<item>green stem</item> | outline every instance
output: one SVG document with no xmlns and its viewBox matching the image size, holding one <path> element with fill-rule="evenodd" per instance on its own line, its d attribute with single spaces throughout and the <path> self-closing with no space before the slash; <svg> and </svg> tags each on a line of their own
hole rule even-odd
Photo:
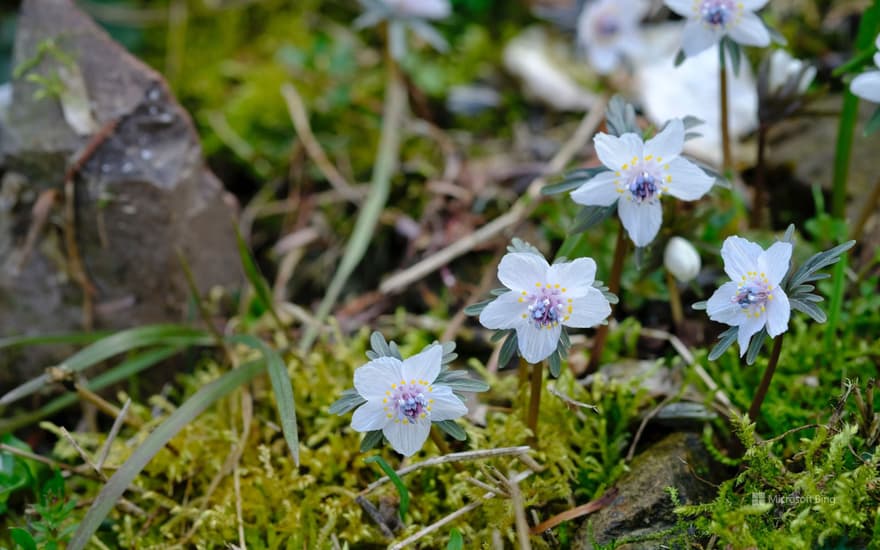
<svg viewBox="0 0 880 550">
<path fill-rule="evenodd" d="M 666 275 L 666 279 L 668 291 L 670 299 L 670 306 L 675 332 L 678 333 L 682 326 L 684 319 L 683 311 L 680 294 L 678 288 L 677 282 L 671 273 L 667 270 Z"/>
<path fill-rule="evenodd" d="M 754 422 L 757 418 L 760 412 L 760 408 L 768 390 L 772 378 L 777 366 L 781 351 L 781 347 L 784 335 L 780 333 L 775 339 L 770 359 L 752 403 L 749 410 L 749 418 Z"/>
<path fill-rule="evenodd" d="M 848 174 L 856 124 L 858 119 L 858 109 L 859 99 L 847 90 L 845 94 L 839 121 L 834 163 L 832 187 L 832 205 L 831 212 L 832 216 L 838 219 L 843 219 L 845 215 L 846 193 Z"/>
<path fill-rule="evenodd" d="M 722 145 L 722 170 L 725 176 L 729 177 L 733 171 L 729 127 L 728 88 L 725 51 L 725 46 L 722 41 L 719 45 L 720 62 L 719 69 L 720 105 L 720 118 Z"/>
<path fill-rule="evenodd" d="M 829 312 L 824 341 L 826 354 L 829 361 L 833 360 L 837 339 L 837 326 L 840 319 L 844 295 L 845 279 L 845 272 L 849 258 L 845 255 L 835 264 L 832 279 L 832 292 L 830 298 Z"/>
<path fill-rule="evenodd" d="M 313 323 L 309 324 L 299 346 L 301 352 L 307 351 L 316 339 L 320 325 L 327 316 L 337 300 L 345 284 L 365 254 L 390 193 L 391 178 L 397 168 L 400 144 L 400 130 L 407 102 L 405 87 L 394 60 L 389 56 L 387 60 L 387 82 L 380 141 L 373 172 L 369 194 L 359 213 L 353 232 L 347 244 L 341 261 L 317 310 Z"/>
<path fill-rule="evenodd" d="M 538 439 L 538 428 L 537 428 L 543 382 L 543 374 L 544 368 L 542 362 L 531 365 L 530 397 L 527 421 L 527 427 L 531 430 L 532 434 L 529 440 L 529 444 L 533 446 L 537 445 Z"/>
<path fill-rule="evenodd" d="M 610 277 L 608 284 L 609 291 L 614 294 L 619 294 L 621 283 L 622 272 L 628 244 L 624 227 L 619 223 L 618 231 Z M 604 349 L 608 334 L 608 324 L 603 324 L 598 327 L 594 338 L 589 362 L 586 369 L 586 373 L 592 373 L 597 371 L 601 360 L 602 353 Z"/>
<path fill-rule="evenodd" d="M 770 224 L 768 203 L 769 199 L 766 186 L 766 168 L 765 164 L 766 142 L 768 127 L 762 123 L 757 130 L 757 157 L 755 170 L 754 189 L 754 198 L 752 206 L 751 219 L 751 224 L 752 228 L 769 228 Z"/>
</svg>

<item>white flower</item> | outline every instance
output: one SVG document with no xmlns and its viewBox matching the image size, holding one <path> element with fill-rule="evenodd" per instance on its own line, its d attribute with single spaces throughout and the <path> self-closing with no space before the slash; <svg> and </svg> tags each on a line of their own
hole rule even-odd
<svg viewBox="0 0 880 550">
<path fill-rule="evenodd" d="M 774 94 L 780 91 L 790 79 L 795 78 L 800 75 L 797 88 L 797 94 L 803 94 L 816 76 L 817 70 L 815 66 L 811 65 L 804 69 L 804 61 L 794 58 L 784 50 L 778 49 L 771 54 L 769 63 L 768 80 L 767 88 L 770 94 Z"/>
<path fill-rule="evenodd" d="M 641 47 L 641 40 L 638 31 L 638 26 L 649 5 L 640 0 L 597 0 L 586 5 L 578 18 L 577 27 L 577 40 L 579 45 L 584 48 L 594 69 L 601 74 L 608 74 L 616 68 L 622 57 L 636 55 Z"/>
<path fill-rule="evenodd" d="M 411 17 L 434 20 L 448 17 L 451 12 L 451 8 L 449 0 L 384 0 L 385 4 L 399 15 L 405 17 Z"/>
<path fill-rule="evenodd" d="M 850 89 L 853 94 L 869 101 L 876 103 L 880 103 L 880 70 L 866 72 L 858 75 L 853 79 L 850 85 Z M 880 51 L 874 55 L 874 62 L 877 67 L 880 67 Z M 880 35 L 878 35 L 875 42 L 876 47 L 880 50 Z"/>
<path fill-rule="evenodd" d="M 701 259 L 698 252 L 694 246 L 687 240 L 678 236 L 674 236 L 669 241 L 664 252 L 664 264 L 667 270 L 679 281 L 683 283 L 687 283 L 696 277 L 701 268 Z"/>
<path fill-rule="evenodd" d="M 610 304 L 603 294 L 593 286 L 596 270 L 596 262 L 589 258 L 580 258 L 573 261 L 549 265 L 541 255 L 525 252 L 506 253 L 498 266 L 498 277 L 502 284 L 512 291 L 503 294 L 486 306 L 478 318 L 484 326 L 491 329 L 515 329 L 520 353 L 525 360 L 533 364 L 547 358 L 556 350 L 563 324 L 570 327 L 587 328 L 600 324 L 611 312 Z"/>
<path fill-rule="evenodd" d="M 791 309 L 787 295 L 779 285 L 788 271 L 792 252 L 792 244 L 778 241 L 765 251 L 758 245 L 740 237 L 733 236 L 726 239 L 721 250 L 725 271 L 732 280 L 722 285 L 707 302 L 707 312 L 712 320 L 738 327 L 738 340 L 741 357 L 745 354 L 751 337 L 766 326 L 769 336 L 774 337 L 787 330 Z"/>
<path fill-rule="evenodd" d="M 725 34 L 740 44 L 754 46 L 767 46 L 770 42 L 769 32 L 761 20 L 754 12 L 764 6 L 769 0 L 664 0 L 665 4 L 674 12 L 687 19 L 682 38 L 682 49 L 689 58 L 718 43 Z"/>
<path fill-rule="evenodd" d="M 627 133 L 619 137 L 601 133 L 593 138 L 599 160 L 610 170 L 598 174 L 571 193 L 572 199 L 581 205 L 609 206 L 618 201 L 617 209 L 621 220 L 633 242 L 641 248 L 653 240 L 659 230 L 662 219 L 662 208 L 659 199 L 666 193 L 683 200 L 697 200 L 711 188 L 714 180 L 693 163 L 680 157 L 684 142 L 684 127 L 681 120 L 673 118 L 659 134 L 645 143 L 634 133 Z"/>
<path fill-rule="evenodd" d="M 396 451 L 410 457 L 422 447 L 429 434 L 432 422 L 455 419 L 467 413 L 467 408 L 448 386 L 433 384 L 441 370 L 442 346 L 434 345 L 422 352 L 402 361 L 386 356 L 375 359 L 355 370 L 354 377 L 354 388 L 367 402 L 355 410 L 352 420 L 352 429 L 361 432 L 380 430 Z"/>
</svg>

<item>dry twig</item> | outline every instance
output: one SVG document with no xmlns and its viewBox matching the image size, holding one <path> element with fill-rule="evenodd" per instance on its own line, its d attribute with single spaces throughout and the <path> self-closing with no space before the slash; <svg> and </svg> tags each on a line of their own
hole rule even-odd
<svg viewBox="0 0 880 550">
<path fill-rule="evenodd" d="M 327 180 L 341 195 L 354 204 L 359 205 L 363 196 L 349 183 L 329 160 L 312 132 L 310 126 L 304 103 L 296 88 L 290 83 L 285 83 L 281 88 L 281 93 L 284 98 L 292 121 L 298 136 L 309 156 Z"/>
<path fill-rule="evenodd" d="M 454 453 L 434 457 L 421 462 L 404 467 L 396 471 L 397 475 L 401 477 L 407 474 L 420 469 L 453 462 L 472 460 L 479 460 L 504 456 L 515 455 L 523 455 L 527 453 L 532 449 L 528 446 L 521 446 L 517 447 L 510 447 Z M 390 480 L 387 476 L 383 477 L 369 484 L 359 495 L 364 496 Z"/>
<path fill-rule="evenodd" d="M 405 270 L 392 275 L 380 285 L 380 292 L 387 294 L 400 292 L 439 268 L 471 250 L 476 246 L 494 237 L 525 219 L 537 205 L 541 189 L 546 183 L 544 176 L 540 176 L 531 182 L 524 196 L 519 199 L 507 213 L 493 220 L 479 229 Z M 577 152 L 585 147 L 590 137 L 601 122 L 605 112 L 606 99 L 601 99 L 582 120 L 574 135 L 564 145 L 547 165 L 545 173 L 552 174 L 559 172 L 567 165 Z"/>
</svg>

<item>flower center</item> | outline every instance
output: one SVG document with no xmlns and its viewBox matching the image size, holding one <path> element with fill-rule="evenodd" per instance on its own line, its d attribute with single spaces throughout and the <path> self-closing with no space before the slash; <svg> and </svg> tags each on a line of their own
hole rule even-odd
<svg viewBox="0 0 880 550">
<path fill-rule="evenodd" d="M 713 26 L 722 27 L 726 26 L 731 19 L 735 11 L 735 5 L 733 0 L 703 0 L 700 7 L 700 15 L 703 21 L 708 24 Z"/>
<path fill-rule="evenodd" d="M 596 33 L 602 38 L 611 38 L 618 34 L 621 27 L 617 18 L 611 14 L 602 14 L 597 19 L 595 25 Z"/>
<path fill-rule="evenodd" d="M 524 291 L 519 299 L 520 303 L 528 303 L 527 313 L 523 313 L 522 317 L 527 320 L 537 328 L 552 328 L 560 323 L 568 320 L 573 310 L 572 299 L 564 298 L 565 289 L 558 285 L 536 283 L 537 290 L 531 294 Z"/>
<path fill-rule="evenodd" d="M 629 185 L 629 190 L 635 200 L 642 201 L 652 199 L 658 191 L 658 186 L 656 185 L 656 181 L 653 175 L 646 171 L 642 171 L 636 175 L 636 177 L 632 179 Z"/>
<path fill-rule="evenodd" d="M 625 164 L 614 174 L 619 178 L 614 181 L 617 191 L 631 201 L 641 202 L 651 202 L 662 197 L 664 193 L 668 191 L 668 184 L 673 180 L 668 173 L 669 164 L 661 164 L 663 159 L 652 155 L 648 155 L 643 158 L 633 157 L 630 163 Z"/>
<path fill-rule="evenodd" d="M 427 381 L 413 379 L 408 384 L 406 380 L 401 380 L 399 384 L 392 384 L 390 390 L 386 391 L 386 396 L 383 401 L 387 419 L 395 418 L 395 422 L 414 423 L 417 419 L 430 417 L 433 400 L 427 396 L 434 390 Z"/>
<path fill-rule="evenodd" d="M 766 311 L 766 304 L 773 299 L 773 287 L 764 273 L 752 272 L 748 272 L 742 279 L 738 286 L 737 293 L 731 298 L 731 302 L 736 303 L 746 313 L 747 317 L 758 317 Z"/>
</svg>

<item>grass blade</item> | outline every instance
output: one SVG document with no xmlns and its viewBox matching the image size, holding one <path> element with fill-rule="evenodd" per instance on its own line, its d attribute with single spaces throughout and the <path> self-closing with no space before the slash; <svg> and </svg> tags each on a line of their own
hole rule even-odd
<svg viewBox="0 0 880 550">
<path fill-rule="evenodd" d="M 180 325 L 162 324 L 140 327 L 121 331 L 100 340 L 76 353 L 57 366 L 72 372 L 82 371 L 106 359 L 133 349 L 161 345 L 179 345 L 183 346 L 212 345 L 214 341 L 211 335 L 206 331 Z M 0 398 L 0 406 L 7 405 L 41 389 L 49 382 L 48 376 L 44 374 L 17 387 Z"/>
<path fill-rule="evenodd" d="M 184 346 L 166 347 L 148 350 L 129 359 L 91 379 L 86 383 L 86 387 L 93 391 L 99 391 L 108 386 L 127 379 L 144 370 L 182 351 Z M 0 421 L 0 435 L 18 430 L 22 427 L 32 424 L 78 402 L 79 398 L 76 393 L 68 393 L 54 399 L 39 409 L 22 415 Z"/>
<path fill-rule="evenodd" d="M 248 280 L 253 288 L 257 298 L 262 306 L 270 313 L 279 328 L 283 330 L 283 325 L 280 320 L 274 307 L 274 299 L 268 284 L 262 275 L 238 227 L 236 225 L 235 230 L 239 254 L 245 274 Z"/>
<path fill-rule="evenodd" d="M 198 416 L 209 406 L 242 385 L 250 381 L 266 367 L 266 361 L 254 361 L 229 372 L 200 389 L 153 431 L 108 481 L 94 501 L 73 536 L 68 546 L 68 550 L 80 550 L 84 549 L 105 518 L 125 491 L 150 460 L 186 425 Z"/>
<path fill-rule="evenodd" d="M 380 141 L 371 181 L 369 195 L 360 210 L 352 233 L 348 241 L 342 258 L 315 315 L 315 322 L 308 326 L 299 346 L 300 351 L 305 351 L 310 348 L 318 334 L 320 324 L 326 318 L 342 291 L 345 284 L 365 254 L 390 193 L 391 179 L 397 167 L 400 144 L 400 132 L 407 100 L 405 87 L 394 63 L 389 63 Z"/>
<path fill-rule="evenodd" d="M 291 380 L 284 361 L 278 353 L 261 340 L 251 335 L 238 335 L 230 338 L 230 341 L 244 344 L 260 351 L 266 360 L 267 368 L 275 396 L 283 434 L 297 466 L 299 466 L 299 444 L 295 403 Z"/>
<path fill-rule="evenodd" d="M 400 504 L 399 509 L 401 521 L 404 521 L 409 505 L 410 499 L 408 491 L 401 479 L 393 468 L 379 455 L 375 455 L 365 459 L 365 463 L 377 463 L 396 488 L 400 496 Z"/>
<path fill-rule="evenodd" d="M 0 349 L 13 347 L 54 344 L 90 344 L 112 334 L 113 332 L 103 331 L 101 332 L 82 332 L 39 335 L 35 336 L 31 335 L 24 335 L 0 338 Z"/>
</svg>

